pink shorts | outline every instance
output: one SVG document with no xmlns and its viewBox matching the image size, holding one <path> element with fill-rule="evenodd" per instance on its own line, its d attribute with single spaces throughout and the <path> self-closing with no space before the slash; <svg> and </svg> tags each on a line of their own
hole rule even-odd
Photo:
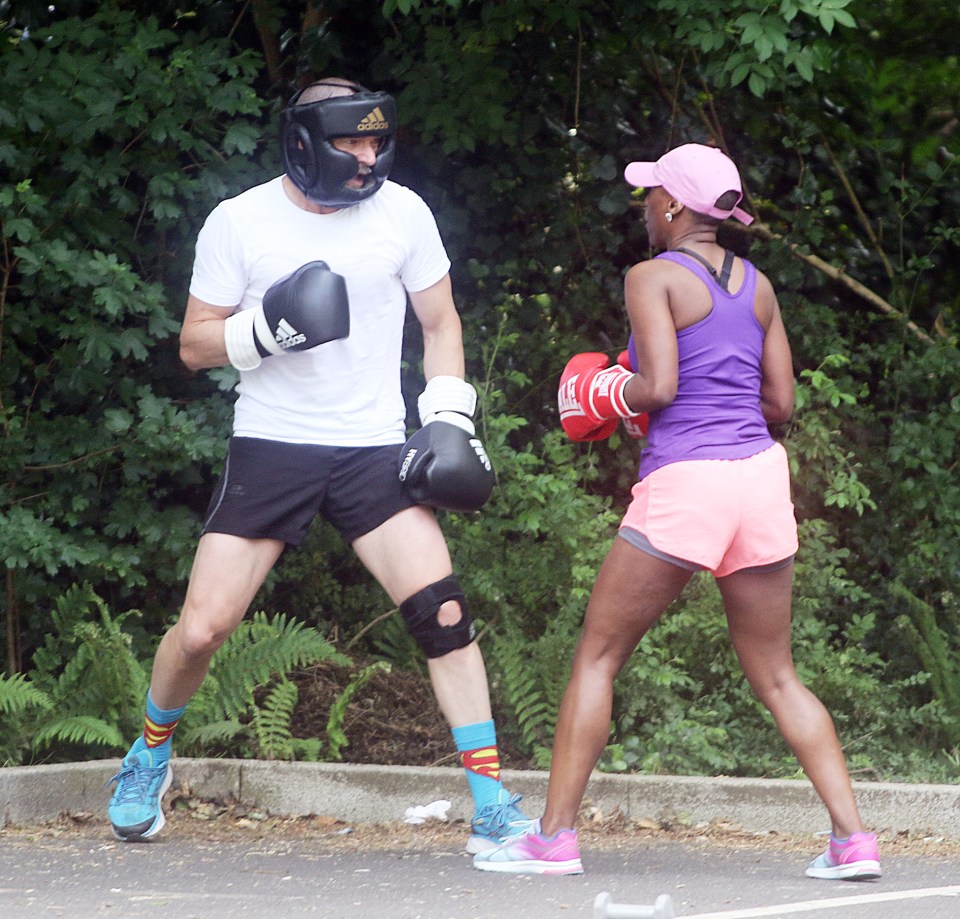
<svg viewBox="0 0 960 919">
<path fill-rule="evenodd" d="M 790 560 L 798 548 L 796 520 L 790 494 L 789 470 L 786 450 L 778 443 L 756 455 L 740 460 L 687 460 L 660 467 L 632 487 L 632 501 L 621 523 L 621 536 L 646 551 L 687 568 L 708 570 L 718 578 L 742 569 L 772 566 Z"/>
</svg>

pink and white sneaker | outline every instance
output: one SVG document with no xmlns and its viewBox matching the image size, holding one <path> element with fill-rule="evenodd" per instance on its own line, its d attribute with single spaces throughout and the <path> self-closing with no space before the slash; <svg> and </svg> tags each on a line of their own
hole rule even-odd
<svg viewBox="0 0 960 919">
<path fill-rule="evenodd" d="M 535 832 L 512 839 L 495 848 L 475 854 L 473 861 L 474 867 L 480 870 L 514 874 L 571 875 L 583 874 L 583 869 L 577 839 L 577 832 L 573 829 L 562 829 L 549 838 L 541 834 L 538 820 Z"/>
<path fill-rule="evenodd" d="M 846 840 L 839 840 L 831 833 L 828 849 L 811 862 L 805 872 L 808 877 L 835 880 L 863 880 L 881 877 L 881 871 L 878 853 L 877 836 L 873 833 L 860 832 L 853 834 Z"/>
</svg>

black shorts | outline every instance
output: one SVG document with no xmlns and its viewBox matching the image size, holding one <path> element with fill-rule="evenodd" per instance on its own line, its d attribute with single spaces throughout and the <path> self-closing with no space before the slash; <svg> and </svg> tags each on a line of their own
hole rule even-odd
<svg viewBox="0 0 960 919">
<path fill-rule="evenodd" d="M 398 477 L 398 462 L 403 444 L 373 447 L 342 447 L 296 444 L 245 437 L 232 437 L 223 473 L 208 507 L 202 533 L 215 532 L 251 538 L 278 539 L 292 546 L 300 545 L 314 517 L 320 513 L 350 542 L 369 532 L 400 511 L 415 505 L 403 490 Z"/>
</svg>

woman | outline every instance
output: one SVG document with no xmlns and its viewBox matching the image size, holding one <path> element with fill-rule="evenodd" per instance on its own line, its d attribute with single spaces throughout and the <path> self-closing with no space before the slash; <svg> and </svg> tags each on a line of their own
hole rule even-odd
<svg viewBox="0 0 960 919">
<path fill-rule="evenodd" d="M 717 226 L 730 215 L 747 224 L 753 219 L 738 207 L 743 192 L 737 167 L 719 149 L 689 143 L 669 151 L 656 162 L 631 162 L 624 175 L 630 184 L 647 189 L 644 221 L 657 258 L 634 265 L 625 277 L 625 296 L 631 327 L 628 367 L 612 366 L 604 354 L 574 356 L 560 381 L 561 419 L 568 434 L 581 441 L 607 436 L 621 417 L 633 424 L 649 412 L 649 431 L 632 500 L 593 589 L 558 720 L 546 808 L 537 831 L 474 857 L 477 869 L 515 873 L 574 874 L 583 872 L 574 824 L 591 774 L 608 740 L 614 680 L 641 639 L 678 596 L 695 570 L 711 571 L 723 598 L 731 641 L 750 686 L 769 711 L 828 810 L 833 825 L 829 847 L 806 868 L 810 877 L 858 879 L 881 876 L 875 834 L 864 832 L 832 719 L 822 704 L 797 678 L 790 647 L 792 578 L 797 539 L 785 449 L 769 435 L 768 425 L 788 421 L 793 409 L 794 382 L 790 349 L 774 290 L 762 272 L 717 244 Z"/>
</svg>

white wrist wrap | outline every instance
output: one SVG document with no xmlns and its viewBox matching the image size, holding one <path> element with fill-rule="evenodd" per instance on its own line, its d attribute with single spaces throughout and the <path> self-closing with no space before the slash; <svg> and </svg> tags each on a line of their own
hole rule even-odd
<svg viewBox="0 0 960 919">
<path fill-rule="evenodd" d="M 258 340 L 262 347 L 274 355 L 279 355 L 285 353 L 284 350 L 278 342 L 274 331 L 269 327 L 263 307 L 261 306 L 250 310 L 254 314 L 253 321 L 253 333 L 256 340 Z"/>
<path fill-rule="evenodd" d="M 476 407 L 477 396 L 474 387 L 461 378 L 448 375 L 440 375 L 430 379 L 418 399 L 418 408 L 421 424 L 427 423 L 427 418 L 441 412 L 457 412 L 470 419 L 473 415 Z"/>
<path fill-rule="evenodd" d="M 246 371 L 257 368 L 262 360 L 255 343 L 254 331 L 255 313 L 263 311 L 253 309 L 246 309 L 233 314 L 226 319 L 224 326 L 225 348 L 230 362 L 237 370 Z"/>
</svg>

